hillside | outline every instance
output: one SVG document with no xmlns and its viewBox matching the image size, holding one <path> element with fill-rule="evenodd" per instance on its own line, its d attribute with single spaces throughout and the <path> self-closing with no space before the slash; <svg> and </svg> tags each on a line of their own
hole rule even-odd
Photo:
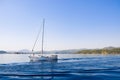
<svg viewBox="0 0 120 80">
<path fill-rule="evenodd" d="M 119 48 L 111 47 L 104 47 L 106 48 L 98 49 L 91 49 L 81 50 L 76 53 L 80 54 L 120 54 L 120 48 L 118 47 Z"/>
</svg>

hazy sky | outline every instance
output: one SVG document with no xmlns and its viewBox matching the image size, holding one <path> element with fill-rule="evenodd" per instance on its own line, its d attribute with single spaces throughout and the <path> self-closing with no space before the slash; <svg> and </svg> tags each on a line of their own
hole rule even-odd
<svg viewBox="0 0 120 80">
<path fill-rule="evenodd" d="M 55 50 L 70 49 L 91 48 L 100 48 L 108 46 L 111 46 L 120 47 L 120 0 L 0 0 L 0 50 L 12 50 L 31 49 L 35 40 L 37 34 L 42 24 L 42 19 L 44 18 L 46 19 L 45 28 L 45 36 L 44 49 L 47 50 Z M 41 50 L 41 35 L 35 49 L 36 50 Z"/>
</svg>

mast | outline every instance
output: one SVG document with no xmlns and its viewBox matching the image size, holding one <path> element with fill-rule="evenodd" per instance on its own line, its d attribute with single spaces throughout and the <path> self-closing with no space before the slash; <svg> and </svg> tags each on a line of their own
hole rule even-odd
<svg viewBox="0 0 120 80">
<path fill-rule="evenodd" d="M 36 39 L 33 46 L 32 51 L 33 55 L 33 57 L 35 53 L 33 52 L 37 42 L 40 35 L 41 29 L 43 27 L 40 27 L 39 31 L 36 37 Z"/>
<path fill-rule="evenodd" d="M 43 56 L 43 50 L 44 38 L 44 31 L 45 19 L 43 19 L 43 26 L 42 37 L 42 51 L 41 52 Z"/>
</svg>

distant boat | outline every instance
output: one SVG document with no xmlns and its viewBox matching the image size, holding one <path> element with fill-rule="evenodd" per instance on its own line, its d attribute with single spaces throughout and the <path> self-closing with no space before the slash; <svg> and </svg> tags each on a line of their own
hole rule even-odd
<svg viewBox="0 0 120 80">
<path fill-rule="evenodd" d="M 35 55 L 35 53 L 33 51 L 34 51 L 34 47 L 35 47 L 37 41 L 40 34 L 40 32 L 39 32 L 33 47 L 32 51 L 32 54 L 34 54 L 29 56 L 31 62 L 32 61 L 54 61 L 58 60 L 58 56 L 56 55 L 45 56 L 44 53 L 43 47 L 44 43 L 44 29 L 45 19 L 43 19 L 43 25 L 42 29 L 43 27 L 42 32 L 42 46 L 41 55 Z"/>
</svg>

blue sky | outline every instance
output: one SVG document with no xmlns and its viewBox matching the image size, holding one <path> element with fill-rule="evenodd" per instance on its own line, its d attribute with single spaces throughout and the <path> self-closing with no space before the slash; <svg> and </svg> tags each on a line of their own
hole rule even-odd
<svg viewBox="0 0 120 80">
<path fill-rule="evenodd" d="M 120 47 L 120 39 L 119 34 L 120 36 L 120 0 L 0 0 L 0 49 L 3 50 L 16 50 L 27 49 L 31 50 L 32 47 L 39 29 L 42 24 L 42 20 L 44 17 L 46 21 L 45 26 L 45 36 L 44 49 L 47 50 L 59 50 L 70 49 L 91 48 L 100 48 L 108 46 L 111 46 Z M 35 50 L 41 50 L 41 37 L 40 37 L 36 46 Z"/>
</svg>

